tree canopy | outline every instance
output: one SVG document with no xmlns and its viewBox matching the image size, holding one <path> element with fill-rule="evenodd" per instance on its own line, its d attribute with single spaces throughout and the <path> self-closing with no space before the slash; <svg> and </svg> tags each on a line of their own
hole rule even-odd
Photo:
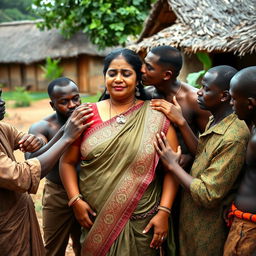
<svg viewBox="0 0 256 256">
<path fill-rule="evenodd" d="M 83 31 L 89 38 L 92 43 L 96 44 L 99 48 L 103 48 L 111 46 L 124 45 L 127 41 L 128 36 L 134 36 L 139 34 L 142 28 L 143 23 L 147 16 L 151 7 L 151 3 L 155 0 L 47 0 L 32 0 L 37 14 L 45 20 L 39 24 L 39 28 L 43 29 L 58 28 L 64 36 L 69 37 L 77 31 Z"/>
<path fill-rule="evenodd" d="M 30 20 L 35 18 L 36 17 L 33 13 L 32 8 L 31 10 L 32 0 L 17 0 L 13 1 L 7 0 L 0 0 L 0 22 L 5 22 L 19 20 Z"/>
</svg>

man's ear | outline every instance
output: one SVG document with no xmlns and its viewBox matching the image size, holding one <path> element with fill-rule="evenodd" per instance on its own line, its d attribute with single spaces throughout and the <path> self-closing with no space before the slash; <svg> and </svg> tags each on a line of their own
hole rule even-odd
<svg viewBox="0 0 256 256">
<path fill-rule="evenodd" d="M 225 102 L 226 101 L 230 102 L 231 98 L 230 94 L 228 90 L 224 90 L 222 93 L 221 100 L 221 102 Z"/>
<path fill-rule="evenodd" d="M 51 106 L 54 111 L 56 110 L 54 105 L 52 101 L 49 102 Z"/>
<path fill-rule="evenodd" d="M 169 70 L 165 71 L 165 73 L 163 79 L 166 80 L 170 80 L 172 78 L 173 74 L 174 73 L 170 70 Z"/>
<path fill-rule="evenodd" d="M 252 97 L 249 97 L 248 100 L 248 108 L 251 110 L 255 108 L 256 108 L 256 99 Z"/>
</svg>

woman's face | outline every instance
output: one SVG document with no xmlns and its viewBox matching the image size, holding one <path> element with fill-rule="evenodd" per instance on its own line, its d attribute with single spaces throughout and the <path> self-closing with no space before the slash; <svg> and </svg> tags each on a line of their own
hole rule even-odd
<svg viewBox="0 0 256 256">
<path fill-rule="evenodd" d="M 137 82 L 137 78 L 136 73 L 132 66 L 128 63 L 122 55 L 120 55 L 111 62 L 107 70 L 105 77 L 105 81 L 107 89 L 108 90 L 111 97 L 112 98 L 116 100 L 126 100 L 133 99 L 135 96 L 135 89 Z"/>
</svg>

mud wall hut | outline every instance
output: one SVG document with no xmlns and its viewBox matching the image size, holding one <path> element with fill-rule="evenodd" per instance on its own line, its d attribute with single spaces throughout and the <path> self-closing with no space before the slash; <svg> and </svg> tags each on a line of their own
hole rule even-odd
<svg viewBox="0 0 256 256">
<path fill-rule="evenodd" d="M 100 51 L 93 45 L 89 41 L 85 35 L 81 33 L 76 33 L 71 39 L 66 39 L 55 29 L 40 31 L 36 26 L 37 21 L 23 21 L 21 22 L 0 23 L 0 84 L 10 89 L 14 89 L 15 86 L 30 86 L 33 91 L 45 91 L 49 82 L 44 76 L 40 65 L 44 64 L 47 57 L 54 59 L 61 59 L 59 64 L 63 69 L 63 76 L 69 77 L 78 84 L 81 92 L 86 93 L 96 93 L 104 83 L 102 73 L 103 65 L 102 63 L 107 51 Z"/>
</svg>

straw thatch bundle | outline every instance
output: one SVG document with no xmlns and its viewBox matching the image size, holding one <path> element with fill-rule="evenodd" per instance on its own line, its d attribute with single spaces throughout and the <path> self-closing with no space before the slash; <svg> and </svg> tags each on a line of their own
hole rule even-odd
<svg viewBox="0 0 256 256">
<path fill-rule="evenodd" d="M 174 0 L 158 0 L 154 6 L 145 25 L 144 29 L 137 43 L 128 47 L 138 52 L 147 50 L 155 46 L 164 45 L 171 45 L 182 49 L 186 53 L 194 53 L 199 51 L 216 52 L 232 52 L 237 55 L 241 56 L 248 54 L 256 53 L 256 0 Z"/>
</svg>

